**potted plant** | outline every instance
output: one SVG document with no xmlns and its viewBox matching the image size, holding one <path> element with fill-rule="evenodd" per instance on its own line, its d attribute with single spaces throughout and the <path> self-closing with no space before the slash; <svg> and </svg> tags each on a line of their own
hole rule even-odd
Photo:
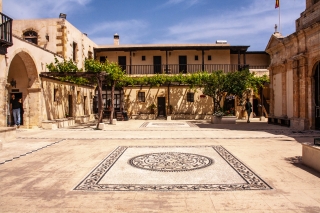
<svg viewBox="0 0 320 213">
<path fill-rule="evenodd" d="M 175 108 L 171 105 L 168 105 L 167 107 L 168 115 L 174 114 L 173 113 L 173 109 Z"/>
<path fill-rule="evenodd" d="M 155 109 L 158 107 L 153 103 L 147 107 L 150 111 L 151 114 L 155 114 Z"/>
</svg>

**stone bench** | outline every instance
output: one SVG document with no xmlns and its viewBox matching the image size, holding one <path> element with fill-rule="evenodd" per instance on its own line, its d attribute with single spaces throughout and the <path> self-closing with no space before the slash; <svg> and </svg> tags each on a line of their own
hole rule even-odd
<svg viewBox="0 0 320 213">
<path fill-rule="evenodd" d="M 317 146 L 313 144 L 307 143 L 303 143 L 302 146 L 302 163 L 307 166 L 312 168 L 319 172 L 320 172 L 320 146 Z"/>
<path fill-rule="evenodd" d="M 50 120 L 42 121 L 42 125 L 41 125 L 43 129 L 47 129 L 54 130 L 60 128 L 71 126 L 73 126 L 75 125 L 75 121 L 74 117 L 70 117 L 66 118 L 62 118 L 60 119 Z"/>
<path fill-rule="evenodd" d="M 76 123 L 82 123 L 80 124 L 85 123 L 86 123 L 90 121 L 91 116 L 89 115 L 83 115 L 81 116 L 77 116 L 75 120 Z"/>
<path fill-rule="evenodd" d="M 268 117 L 268 124 L 272 124 L 284 126 L 290 127 L 290 120 L 289 118 L 281 117 Z"/>
</svg>

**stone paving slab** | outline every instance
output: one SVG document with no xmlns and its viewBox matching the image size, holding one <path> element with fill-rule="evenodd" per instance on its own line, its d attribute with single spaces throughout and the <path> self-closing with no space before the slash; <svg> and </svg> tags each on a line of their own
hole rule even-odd
<svg viewBox="0 0 320 213">
<path fill-rule="evenodd" d="M 320 174 L 301 164 L 301 143 L 313 141 L 313 136 L 320 136 L 318 131 L 295 132 L 285 127 L 270 125 L 261 122 L 239 123 L 233 126 L 211 126 L 211 124 L 201 123 L 204 127 L 194 127 L 175 129 L 139 128 L 145 121 L 131 121 L 125 122 L 119 122 L 114 126 L 109 125 L 106 131 L 75 129 L 66 129 L 50 131 L 40 130 L 19 130 L 19 136 L 10 148 L 1 150 L 0 156 L 8 156 L 12 150 L 16 150 L 15 154 L 22 154 L 27 151 L 53 143 L 52 145 L 0 165 L 0 212 L 260 212 L 320 212 Z M 271 186 L 272 190 L 228 191 L 86 191 L 73 190 L 107 155 L 120 146 L 214 146 L 222 146 L 243 162 L 245 166 L 251 169 Z M 39 144 L 36 146 L 29 146 L 28 143 Z"/>
</svg>

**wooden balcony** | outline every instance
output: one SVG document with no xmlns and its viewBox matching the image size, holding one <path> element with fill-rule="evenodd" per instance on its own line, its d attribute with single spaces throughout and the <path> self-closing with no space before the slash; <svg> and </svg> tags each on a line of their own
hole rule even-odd
<svg viewBox="0 0 320 213">
<path fill-rule="evenodd" d="M 136 75 L 159 74 L 168 74 L 191 73 L 195 73 L 203 70 L 208 72 L 211 73 L 218 70 L 221 70 L 225 72 L 233 72 L 245 69 L 245 68 L 254 69 L 267 69 L 268 65 L 254 66 L 247 65 L 231 64 L 167 64 L 169 65 L 164 64 L 158 65 L 119 65 L 123 68 L 122 69 L 126 71 L 126 74 L 132 75 Z"/>
<path fill-rule="evenodd" d="M 0 12 L 1 17 L 0 24 L 0 54 L 4 55 L 5 54 L 7 53 L 7 48 L 13 45 L 12 40 L 12 19 Z"/>
</svg>

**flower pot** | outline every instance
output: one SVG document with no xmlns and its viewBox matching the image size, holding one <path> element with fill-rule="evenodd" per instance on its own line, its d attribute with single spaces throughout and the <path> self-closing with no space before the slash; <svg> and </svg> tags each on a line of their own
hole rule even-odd
<svg viewBox="0 0 320 213">
<path fill-rule="evenodd" d="M 224 124 L 235 124 L 236 122 L 236 116 L 222 116 L 222 120 L 221 123 Z"/>
<path fill-rule="evenodd" d="M 222 116 L 218 116 L 212 115 L 211 118 L 211 123 L 216 124 L 221 124 L 222 118 Z"/>
</svg>

